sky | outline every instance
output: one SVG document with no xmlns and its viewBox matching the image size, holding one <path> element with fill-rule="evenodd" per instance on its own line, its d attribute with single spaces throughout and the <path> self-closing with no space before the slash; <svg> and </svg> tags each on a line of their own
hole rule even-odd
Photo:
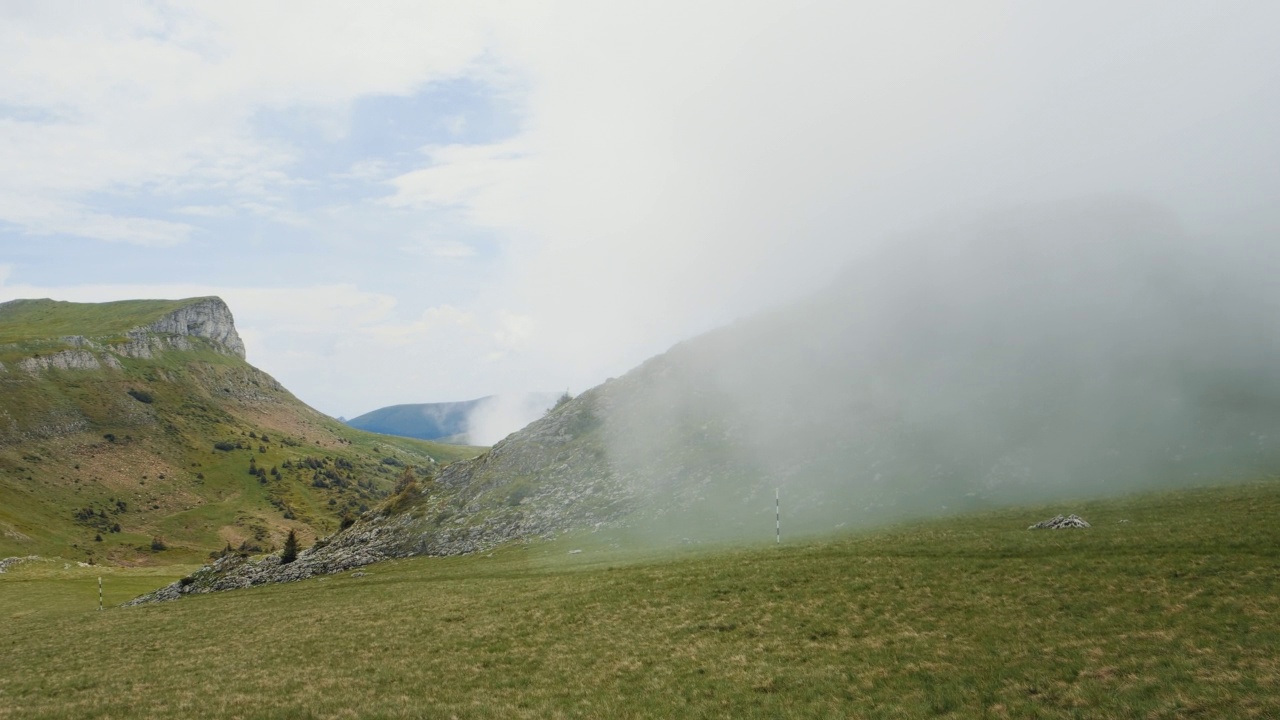
<svg viewBox="0 0 1280 720">
<path fill-rule="evenodd" d="M 696 334 L 815 291 L 870 254 L 923 226 L 945 225 L 999 207 L 1092 196 L 1129 197 L 1170 209 L 1186 233 L 1268 239 L 1280 227 L 1280 60 L 1280 5 L 1268 2 L 753 2 L 200 2 L 0 2 L 0 299 L 43 297 L 82 302 L 217 295 L 228 301 L 252 361 L 323 413 L 351 417 L 389 404 L 463 400 L 492 394 L 587 389 Z"/>
</svg>

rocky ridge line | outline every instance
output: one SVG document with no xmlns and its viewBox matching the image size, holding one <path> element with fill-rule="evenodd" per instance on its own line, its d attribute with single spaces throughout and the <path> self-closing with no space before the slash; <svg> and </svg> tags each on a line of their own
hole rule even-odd
<svg viewBox="0 0 1280 720">
<path fill-rule="evenodd" d="M 60 342 L 73 348 L 27 358 L 16 363 L 17 368 L 29 374 L 35 375 L 50 370 L 99 370 L 104 367 L 121 370 L 120 357 L 149 359 L 168 350 L 189 351 L 196 347 L 189 338 L 197 337 L 210 341 L 215 349 L 244 359 L 246 355 L 244 345 L 236 330 L 230 310 L 219 297 L 204 298 L 171 312 L 153 323 L 127 330 L 125 342 L 98 342 L 82 336 L 61 337 Z M 0 372 L 7 372 L 6 368 L 0 367 Z"/>
</svg>

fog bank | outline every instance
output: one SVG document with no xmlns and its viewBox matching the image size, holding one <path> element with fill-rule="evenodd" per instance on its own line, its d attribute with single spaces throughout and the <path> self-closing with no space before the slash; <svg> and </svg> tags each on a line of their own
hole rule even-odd
<svg viewBox="0 0 1280 720">
<path fill-rule="evenodd" d="M 599 390 L 612 469 L 663 510 L 657 532 L 678 535 L 755 534 L 772 513 L 774 487 L 787 498 L 784 523 L 811 531 L 966 509 L 1254 477 L 1280 469 L 1280 288 L 1270 280 L 1280 268 L 1276 250 L 1264 242 L 1188 235 L 1169 210 L 1122 197 L 1020 207 L 899 238 L 879 254 L 844 270 L 837 282 L 810 298 L 686 342 Z"/>
</svg>

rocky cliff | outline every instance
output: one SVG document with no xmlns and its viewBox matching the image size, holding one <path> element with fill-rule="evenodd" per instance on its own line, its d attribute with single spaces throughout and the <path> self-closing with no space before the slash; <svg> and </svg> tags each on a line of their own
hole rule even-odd
<svg viewBox="0 0 1280 720">
<path fill-rule="evenodd" d="M 240 358 L 245 358 L 245 347 L 236 330 L 231 311 L 218 296 L 195 299 L 143 328 L 138 328 L 130 333 L 130 337 L 139 338 L 152 334 L 177 337 L 195 337 L 204 338 Z"/>
<path fill-rule="evenodd" d="M 39 300 L 17 300 L 0 304 L 0 339 L 0 355 L 10 356 L 19 369 L 33 374 L 49 370 L 97 370 L 105 367 L 120 370 L 119 358 L 148 358 L 167 350 L 190 351 L 196 346 L 192 343 L 204 341 L 210 349 L 244 359 L 245 350 L 229 308 L 219 297 L 206 297 L 175 301 L 126 301 L 126 311 L 107 315 L 115 322 L 105 322 L 92 311 L 93 305 Z M 81 331 L 52 338 L 41 332 L 44 327 L 59 327 Z"/>
</svg>

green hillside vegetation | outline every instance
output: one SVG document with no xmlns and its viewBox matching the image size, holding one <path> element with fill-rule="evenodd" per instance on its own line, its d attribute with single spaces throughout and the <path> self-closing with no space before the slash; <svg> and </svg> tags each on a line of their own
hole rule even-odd
<svg viewBox="0 0 1280 720">
<path fill-rule="evenodd" d="M 122 338 L 128 330 L 147 325 L 184 306 L 207 298 L 192 298 L 183 300 L 131 300 L 103 303 L 74 303 L 46 299 L 30 300 L 16 300 L 0 304 L 0 344 L 51 342 L 66 336 L 78 336 L 104 338 Z"/>
<path fill-rule="evenodd" d="M 307 407 L 267 375 L 205 338 L 193 336 L 144 358 L 113 350 L 129 330 L 203 298 L 181 301 L 134 301 L 94 305 L 23 300 L 0 305 L 0 355 L 8 367 L 0 375 L 0 557 L 38 554 L 95 563 L 138 564 L 197 562 L 226 547 L 249 554 L 277 549 L 291 529 L 310 542 L 338 528 L 343 519 L 368 510 L 384 498 L 405 466 L 430 476 L 440 465 L 478 453 L 476 449 L 373 435 L 354 430 Z M 95 369 L 47 368 L 34 373 L 17 368 L 13 360 L 67 349 L 66 335 L 87 337 L 102 366 Z"/>
<path fill-rule="evenodd" d="M 553 542 L 506 545 L 490 555 L 396 560 L 347 574 L 131 608 L 95 609 L 99 573 L 113 605 L 190 569 L 99 569 L 44 563 L 21 564 L 0 577 L 0 614 L 6 629 L 0 661 L 0 718 L 208 717 L 415 718 L 673 717 L 1094 718 L 1274 717 L 1280 714 L 1277 566 L 1280 562 L 1280 480 L 1047 507 L 1010 509 L 822 540 L 736 548 L 695 548 L 659 557 L 616 549 L 609 531 L 563 537 Z M 1028 523 L 1070 510 L 1093 522 L 1089 530 L 1027 531 Z M 228 622 L 252 631 L 226 633 Z"/>
</svg>

